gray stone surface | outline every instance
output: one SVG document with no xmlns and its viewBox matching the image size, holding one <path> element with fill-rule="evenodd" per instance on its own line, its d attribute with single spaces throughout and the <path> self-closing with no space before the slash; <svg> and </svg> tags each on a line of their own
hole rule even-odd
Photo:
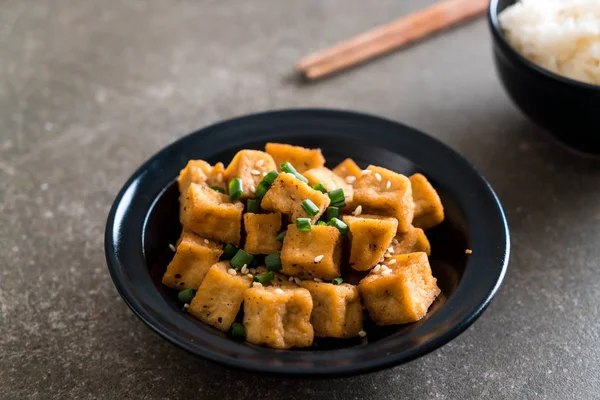
<svg viewBox="0 0 600 400">
<path fill-rule="evenodd" d="M 2 0 L 0 10 L 0 399 L 182 399 L 186 398 L 391 399 L 591 399 L 600 397 L 600 200 L 600 166 L 571 156 L 545 140 L 541 133 L 517 111 L 501 89 L 492 66 L 489 35 L 483 19 L 319 84 L 302 85 L 290 78 L 291 66 L 304 55 L 433 1 L 358 0 L 250 1 L 134 0 Z M 149 156 L 187 132 L 225 118 L 261 110 L 310 106 L 322 106 L 364 111 L 399 120 L 428 132 L 464 154 L 486 175 L 506 207 L 513 235 L 513 255 L 505 284 L 491 307 L 472 328 L 442 349 L 406 365 L 366 376 L 329 380 L 282 380 L 229 370 L 192 357 L 159 338 L 131 313 L 111 284 L 103 256 L 103 231 L 110 204 L 127 177 Z"/>
</svg>

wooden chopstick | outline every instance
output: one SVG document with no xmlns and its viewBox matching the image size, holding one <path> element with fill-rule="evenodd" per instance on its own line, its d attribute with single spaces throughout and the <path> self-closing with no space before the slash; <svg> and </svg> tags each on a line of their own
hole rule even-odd
<svg viewBox="0 0 600 400">
<path fill-rule="evenodd" d="M 490 0 L 445 0 L 412 14 L 375 28 L 302 59 L 296 66 L 297 70 L 310 80 L 314 80 L 350 67 L 386 53 L 433 33 L 447 28 L 458 23 L 471 19 L 485 12 Z"/>
</svg>

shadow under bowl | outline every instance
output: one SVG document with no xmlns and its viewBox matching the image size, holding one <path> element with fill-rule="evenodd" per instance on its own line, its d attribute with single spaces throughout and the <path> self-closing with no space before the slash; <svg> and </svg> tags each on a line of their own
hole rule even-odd
<svg viewBox="0 0 600 400">
<path fill-rule="evenodd" d="M 253 115 L 235 119 L 211 126 L 191 134 L 160 151 L 135 172 L 118 195 L 109 214 L 105 236 L 105 253 L 110 273 L 118 291 L 137 316 L 163 337 L 193 354 L 233 367 L 274 374 L 324 376 L 356 374 L 376 370 L 406 362 L 438 348 L 463 332 L 485 309 L 501 284 L 509 258 L 509 233 L 502 207 L 488 183 L 464 158 L 437 140 L 398 123 L 363 114 L 326 110 L 287 110 Z M 367 337 L 348 340 L 317 339 L 313 347 L 295 350 L 275 350 L 232 340 L 225 334 L 182 312 L 175 292 L 161 284 L 161 278 L 173 255 L 168 243 L 176 243 L 181 230 L 178 218 L 178 190 L 175 179 L 189 159 L 203 159 L 209 162 L 229 162 L 239 149 L 262 149 L 268 140 L 310 147 L 321 147 L 330 168 L 350 156 L 362 167 L 375 164 L 406 174 L 421 172 L 427 176 L 438 190 L 445 207 L 446 221 L 428 232 L 432 247 L 431 266 L 442 292 L 424 319 L 412 324 L 383 327 L 366 324 Z M 465 255 L 466 248 L 474 249 L 472 255 Z"/>
<path fill-rule="evenodd" d="M 504 9 L 517 2 L 513 0 L 491 0 L 489 8 L 488 18 L 493 40 L 493 50 L 496 69 L 502 83 L 511 99 L 527 116 L 562 144 L 580 154 L 600 158 L 600 86 L 580 82 L 556 74 L 533 63 L 517 52 L 508 42 L 503 33 L 498 16 Z"/>
</svg>

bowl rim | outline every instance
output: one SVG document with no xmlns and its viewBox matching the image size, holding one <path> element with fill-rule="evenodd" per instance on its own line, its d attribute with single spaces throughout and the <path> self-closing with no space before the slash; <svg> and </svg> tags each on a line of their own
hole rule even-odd
<svg viewBox="0 0 600 400">
<path fill-rule="evenodd" d="M 494 38 L 502 47 L 504 51 L 508 53 L 530 69 L 544 76 L 549 79 L 552 79 L 566 85 L 572 85 L 584 89 L 596 91 L 600 91 L 600 85 L 596 85 L 589 83 L 577 80 L 558 74 L 536 64 L 519 53 L 508 41 L 505 37 L 502 31 L 501 24 L 499 20 L 498 12 L 499 0 L 491 0 L 488 9 L 488 22 Z M 520 0 L 517 0 L 512 2 L 515 3 Z"/>
<path fill-rule="evenodd" d="M 234 118 L 199 129 L 183 137 L 161 149 L 139 167 L 127 181 L 117 195 L 108 215 L 105 233 L 105 257 L 111 277 L 119 293 L 134 314 L 153 330 L 165 339 L 190 353 L 232 368 L 255 372 L 264 372 L 279 376 L 324 377 L 346 376 L 376 371 L 407 362 L 431 352 L 442 346 L 458 336 L 481 316 L 500 288 L 506 273 L 510 256 L 510 234 L 505 214 L 499 199 L 485 178 L 461 155 L 440 141 L 419 131 L 394 121 L 363 113 L 340 110 L 303 108 L 262 112 Z M 487 289 L 477 305 L 466 311 L 466 315 L 452 324 L 442 333 L 406 350 L 377 358 L 347 365 L 328 367 L 314 367 L 310 370 L 300 369 L 291 365 L 267 366 L 241 358 L 229 357 L 189 342 L 157 320 L 157 316 L 146 309 L 140 296 L 127 284 L 122 262 L 117 255 L 123 240 L 120 230 L 121 221 L 124 217 L 124 208 L 132 207 L 132 194 L 142 177 L 147 178 L 146 170 L 162 156 L 175 152 L 177 147 L 182 145 L 193 136 L 203 136 L 231 124 L 249 122 L 254 119 L 277 118 L 284 118 L 289 115 L 316 115 L 320 118 L 343 118 L 368 120 L 373 123 L 385 124 L 400 129 L 407 130 L 410 134 L 419 136 L 422 141 L 442 148 L 460 164 L 461 168 L 469 169 L 488 193 L 494 205 L 490 205 L 498 215 L 498 223 L 502 228 L 503 246 L 496 244 L 497 252 L 493 260 L 496 265 L 497 276 L 493 286 Z M 160 196 L 158 193 L 155 198 L 149 200 L 150 206 L 148 214 Z M 161 193 L 169 187 L 165 186 Z"/>
</svg>

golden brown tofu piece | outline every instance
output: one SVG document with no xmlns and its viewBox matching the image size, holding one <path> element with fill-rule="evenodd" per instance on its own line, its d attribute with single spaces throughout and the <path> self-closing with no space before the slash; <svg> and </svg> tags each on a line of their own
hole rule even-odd
<svg viewBox="0 0 600 400">
<path fill-rule="evenodd" d="M 209 186 L 217 186 L 226 190 L 226 184 L 223 173 L 224 171 L 224 165 L 220 162 L 212 166 L 204 160 L 190 160 L 184 169 L 181 170 L 178 179 L 178 185 L 180 193 L 185 195 L 191 183 L 201 184 L 205 183 Z"/>
<path fill-rule="evenodd" d="M 409 179 L 405 176 L 384 168 L 371 165 L 366 169 L 370 172 L 361 176 L 354 185 L 354 206 L 362 206 L 362 212 L 366 214 L 373 214 L 393 217 L 398 220 L 398 232 L 407 232 L 413 219 L 414 209 L 411 186 Z"/>
<path fill-rule="evenodd" d="M 276 213 L 262 214 L 246 213 L 244 216 L 244 227 L 246 234 L 246 239 L 244 249 L 248 254 L 264 254 L 266 255 L 274 253 L 280 250 L 282 245 L 276 238 L 281 228 L 281 213 Z"/>
<path fill-rule="evenodd" d="M 380 258 L 382 258 L 391 244 L 397 230 L 398 222 L 395 218 L 378 216 L 376 215 L 363 214 L 358 216 L 345 215 L 341 219 L 349 226 L 350 252 L 349 263 L 352 268 L 358 271 L 365 271 L 375 266 Z"/>
<path fill-rule="evenodd" d="M 287 233 L 284 239 L 281 253 L 282 273 L 307 279 L 318 278 L 325 280 L 331 280 L 341 275 L 342 239 L 340 232 L 337 228 L 329 226 L 312 226 L 310 231 L 299 231 L 295 224 L 290 224 L 287 229 Z"/>
<path fill-rule="evenodd" d="M 217 328 L 225 332 L 229 330 L 239 311 L 243 300 L 244 291 L 252 285 L 252 279 L 246 276 L 238 274 L 234 275 L 229 274 L 228 271 L 231 267 L 228 261 L 222 261 L 211 266 L 190 305 L 188 312 L 200 320 Z"/>
<path fill-rule="evenodd" d="M 246 340 L 251 343 L 281 349 L 286 349 L 294 347 L 306 347 L 312 345 L 314 337 L 313 326 L 309 323 L 313 305 L 311 296 L 308 290 L 299 287 L 275 286 L 269 287 L 252 287 L 244 291 L 244 324 L 246 332 Z"/>
<path fill-rule="evenodd" d="M 176 252 L 172 260 L 169 264 L 162 280 L 163 284 L 169 287 L 180 290 L 191 288 L 195 290 L 200 286 L 206 274 L 211 266 L 218 261 L 223 252 L 222 246 L 212 241 L 200 237 L 189 231 L 184 231 L 178 241 Z"/>
<path fill-rule="evenodd" d="M 301 286 L 309 291 L 312 297 L 313 303 L 313 309 L 310 322 L 313 326 L 316 337 L 350 338 L 358 336 L 358 332 L 363 329 L 363 315 L 362 306 L 358 290 L 355 286 L 345 283 L 340 285 L 336 285 L 329 283 L 320 283 L 312 281 L 302 281 Z"/>
<path fill-rule="evenodd" d="M 330 203 L 328 195 L 314 189 L 290 174 L 284 173 L 280 173 L 264 197 L 261 202 L 261 207 L 266 210 L 271 211 L 276 211 L 288 216 L 290 222 L 295 222 L 297 217 L 310 218 L 314 223 L 322 214 Z M 307 199 L 311 200 L 320 211 L 314 216 L 310 217 L 302 207 L 301 202 Z"/>
<path fill-rule="evenodd" d="M 422 229 L 413 227 L 411 226 L 408 231 L 404 233 L 400 233 L 395 237 L 396 241 L 393 242 L 392 246 L 393 250 L 392 254 L 396 255 L 401 254 L 406 254 L 418 252 L 424 252 L 429 256 L 431 253 L 431 247 L 428 239 Z"/>
<path fill-rule="evenodd" d="M 351 203 L 353 196 L 353 188 L 346 180 L 337 175 L 332 171 L 325 167 L 318 167 L 305 171 L 303 174 L 308 180 L 311 186 L 322 182 L 328 192 L 341 188 L 344 190 L 345 199 L 346 203 Z M 348 179 L 353 182 L 352 178 Z"/>
<path fill-rule="evenodd" d="M 311 149 L 298 146 L 293 146 L 288 144 L 272 143 L 267 143 L 265 147 L 265 151 L 272 156 L 278 167 L 285 162 L 290 162 L 299 173 L 303 172 L 310 169 L 322 166 L 326 163 L 320 149 Z"/>
<path fill-rule="evenodd" d="M 429 229 L 442 223 L 444 219 L 444 209 L 440 198 L 438 194 L 426 177 L 418 173 L 413 175 L 409 178 L 412 186 L 412 194 L 415 206 L 413 225 L 424 230 Z"/>
<path fill-rule="evenodd" d="M 365 278 L 361 281 L 358 287 L 370 317 L 376 324 L 381 325 L 403 324 L 418 321 L 426 315 L 428 309 L 441 291 L 436 284 L 437 280 L 433 277 L 427 255 L 421 252 L 394 256 L 395 263 L 376 272 L 374 270 Z"/>
<path fill-rule="evenodd" d="M 348 181 L 348 183 L 353 184 L 355 180 L 361 177 L 362 170 L 351 158 L 347 158 L 336 166 L 333 170 L 334 173 L 339 176 Z M 355 179 L 348 179 L 348 177 L 352 177 Z"/>
<path fill-rule="evenodd" d="M 241 223 L 244 206 L 242 202 L 230 203 L 228 196 L 211 189 L 207 186 L 192 183 L 188 190 L 180 218 L 184 229 L 190 230 L 199 235 L 206 238 L 225 243 L 232 243 L 239 246 L 241 233 Z"/>
<path fill-rule="evenodd" d="M 266 174 L 271 171 L 277 170 L 277 166 L 271 156 L 264 152 L 256 150 L 240 150 L 234 157 L 228 166 L 224 173 L 227 183 L 236 178 L 241 178 L 243 193 L 242 198 L 256 198 L 255 193 L 259 183 Z"/>
</svg>

